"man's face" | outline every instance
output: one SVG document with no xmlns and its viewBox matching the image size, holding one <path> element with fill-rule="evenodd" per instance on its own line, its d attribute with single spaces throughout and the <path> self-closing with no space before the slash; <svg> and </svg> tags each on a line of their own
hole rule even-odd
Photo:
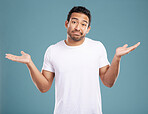
<svg viewBox="0 0 148 114">
<path fill-rule="evenodd" d="M 67 31 L 68 37 L 75 41 L 78 41 L 82 40 L 89 31 L 90 30 L 90 26 L 88 27 L 89 22 L 89 18 L 87 17 L 88 16 L 82 13 L 72 13 L 70 18 L 69 23 L 66 19 L 65 26 L 67 29 Z"/>
</svg>

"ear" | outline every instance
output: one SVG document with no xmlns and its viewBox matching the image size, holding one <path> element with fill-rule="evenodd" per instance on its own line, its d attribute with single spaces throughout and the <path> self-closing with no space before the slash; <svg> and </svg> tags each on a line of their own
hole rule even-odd
<svg viewBox="0 0 148 114">
<path fill-rule="evenodd" d="M 91 28 L 90 26 L 87 28 L 87 32 L 85 33 L 89 33 L 89 32 Z"/>
<path fill-rule="evenodd" d="M 68 28 L 68 23 L 69 23 L 66 19 L 65 23 L 65 27 Z"/>
</svg>

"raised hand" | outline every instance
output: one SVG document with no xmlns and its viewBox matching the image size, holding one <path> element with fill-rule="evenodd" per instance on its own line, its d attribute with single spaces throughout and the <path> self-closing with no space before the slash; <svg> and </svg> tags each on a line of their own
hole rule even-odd
<svg viewBox="0 0 148 114">
<path fill-rule="evenodd" d="M 5 58 L 8 58 L 10 60 L 22 63 L 26 64 L 30 62 L 31 60 L 31 56 L 28 54 L 22 51 L 21 52 L 22 56 L 18 56 L 10 54 L 6 54 Z"/>
<path fill-rule="evenodd" d="M 138 43 L 130 47 L 126 47 L 129 45 L 126 44 L 122 47 L 118 47 L 116 50 L 116 56 L 120 58 L 122 56 L 127 54 L 137 48 L 140 44 L 140 42 L 138 42 Z"/>
</svg>

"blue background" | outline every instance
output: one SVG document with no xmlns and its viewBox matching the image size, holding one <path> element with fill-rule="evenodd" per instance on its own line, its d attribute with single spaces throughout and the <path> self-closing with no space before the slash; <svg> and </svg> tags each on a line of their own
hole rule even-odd
<svg viewBox="0 0 148 114">
<path fill-rule="evenodd" d="M 44 54 L 48 46 L 65 39 L 67 34 L 64 24 L 70 9 L 74 6 L 80 5 L 84 6 L 90 10 L 92 15 L 91 31 L 86 36 L 94 40 L 98 40 L 102 42 L 106 48 L 108 54 L 108 58 L 111 63 L 117 47 L 122 46 L 127 43 L 130 47 L 140 41 L 141 43 L 137 49 L 127 55 L 123 56 L 121 60 L 121 67 L 119 76 L 115 85 L 111 88 L 107 88 L 101 83 L 102 105 L 104 114 L 148 114 L 148 77 L 147 73 L 148 67 L 147 68 L 148 48 L 148 0 L 58 0 L 50 1 L 52 0 L 1 0 L 0 3 L 0 114 L 53 114 L 55 98 L 54 82 L 51 88 L 47 93 L 40 93 L 33 83 L 26 65 L 24 64 L 11 61 L 5 58 L 5 53 L 10 53 L 16 55 L 21 55 L 20 51 L 24 51 L 29 54 L 30 54 L 34 63 L 40 72 L 42 67 Z"/>
</svg>

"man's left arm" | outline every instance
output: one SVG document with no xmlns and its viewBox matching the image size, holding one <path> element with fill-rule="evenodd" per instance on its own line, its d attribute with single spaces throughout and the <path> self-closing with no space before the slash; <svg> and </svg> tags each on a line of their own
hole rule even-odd
<svg viewBox="0 0 148 114">
<path fill-rule="evenodd" d="M 108 65 L 103 67 L 99 69 L 99 73 L 101 80 L 105 86 L 110 87 L 112 87 L 114 84 L 118 76 L 120 68 L 120 61 L 122 56 L 127 54 L 137 48 L 140 44 L 140 42 L 139 42 L 133 46 L 129 47 L 127 47 L 128 45 L 126 44 L 122 47 L 118 47 L 116 50 L 116 52 L 113 59 L 111 64 L 110 66 Z"/>
</svg>

